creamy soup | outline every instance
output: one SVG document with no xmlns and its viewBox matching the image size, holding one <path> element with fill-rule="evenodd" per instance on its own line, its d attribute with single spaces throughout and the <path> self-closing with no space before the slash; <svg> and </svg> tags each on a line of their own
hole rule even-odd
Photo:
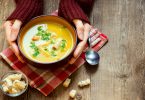
<svg viewBox="0 0 145 100">
<path fill-rule="evenodd" d="M 42 62 L 53 62 L 59 60 L 63 58 L 69 53 L 70 53 L 73 47 L 73 39 L 71 34 L 69 30 L 64 26 L 63 25 L 51 22 L 47 22 L 49 23 L 40 24 L 36 25 L 29 29 L 23 37 L 22 44 L 22 49 L 26 56 L 31 59 L 35 61 Z"/>
</svg>

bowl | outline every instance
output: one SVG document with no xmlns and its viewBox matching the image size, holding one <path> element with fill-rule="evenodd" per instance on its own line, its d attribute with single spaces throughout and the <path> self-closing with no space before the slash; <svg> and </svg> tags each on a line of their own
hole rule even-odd
<svg viewBox="0 0 145 100">
<path fill-rule="evenodd" d="M 16 97 L 22 95 L 25 91 L 26 93 L 26 91 L 28 88 L 28 77 L 27 79 L 26 75 L 19 71 L 10 71 L 6 73 L 1 77 L 0 82 L 1 83 L 0 86 L 1 91 L 6 95 L 12 97 Z M 5 78 L 10 75 L 12 75 L 13 74 L 22 74 L 22 78 L 24 82 L 25 80 L 26 85 L 25 89 L 20 92 L 13 94 L 8 93 L 3 91 L 2 83 Z"/>
<path fill-rule="evenodd" d="M 20 52 L 25 61 L 32 65 L 37 67 L 42 68 L 54 67 L 66 64 L 71 58 L 73 55 L 73 53 L 77 43 L 77 35 L 75 30 L 73 26 L 63 18 L 57 16 L 49 15 L 44 16 L 43 14 L 43 16 L 39 16 L 34 18 L 31 20 L 21 29 L 19 34 L 18 37 L 17 41 L 19 50 L 20 50 Z M 45 23 L 48 22 L 52 22 L 60 24 L 66 27 L 70 32 L 72 36 L 73 42 L 73 46 L 70 52 L 64 57 L 63 58 L 56 61 L 50 62 L 44 62 L 38 61 L 31 59 L 26 55 L 22 49 L 21 42 L 22 44 L 23 39 L 22 39 L 24 35 L 25 35 L 27 30 L 28 30 L 32 27 L 36 25 Z"/>
</svg>

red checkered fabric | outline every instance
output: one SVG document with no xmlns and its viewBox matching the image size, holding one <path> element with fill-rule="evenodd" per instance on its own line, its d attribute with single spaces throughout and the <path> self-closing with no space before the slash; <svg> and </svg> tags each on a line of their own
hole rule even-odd
<svg viewBox="0 0 145 100">
<path fill-rule="evenodd" d="M 15 70 L 18 70 L 25 74 L 28 77 L 29 81 L 29 85 L 34 88 L 35 88 L 45 95 L 46 96 L 50 93 L 59 85 L 67 78 L 73 73 L 80 67 L 85 63 L 85 58 L 84 54 L 87 48 L 86 46 L 86 48 L 81 55 L 76 61 L 73 65 L 67 64 L 61 67 L 52 69 L 41 69 L 33 66 L 27 63 L 21 63 L 17 58 L 14 53 L 11 49 L 12 48 L 8 48 L 2 51 L 0 54 L 5 61 Z M 91 37 L 91 42 L 93 49 L 97 51 L 101 49 L 102 45 L 103 47 L 108 40 L 106 36 L 97 30 L 98 29 L 92 28 L 91 33 L 90 31 Z M 57 12 L 54 12 L 53 15 L 57 15 Z"/>
</svg>

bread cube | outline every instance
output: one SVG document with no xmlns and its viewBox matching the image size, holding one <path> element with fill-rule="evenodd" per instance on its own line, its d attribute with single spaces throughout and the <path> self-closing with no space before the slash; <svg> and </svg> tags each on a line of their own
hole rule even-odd
<svg viewBox="0 0 145 100">
<path fill-rule="evenodd" d="M 25 89 L 26 85 L 27 84 L 23 81 L 15 80 L 13 83 L 13 87 L 21 90 Z"/>
<path fill-rule="evenodd" d="M 33 36 L 32 40 L 35 41 L 37 41 L 42 37 L 38 36 Z"/>
<path fill-rule="evenodd" d="M 12 81 L 17 80 L 21 80 L 22 76 L 22 74 L 14 74 L 10 75 L 6 78 L 9 79 Z"/>
<path fill-rule="evenodd" d="M 12 86 L 12 82 L 9 78 L 5 78 L 4 80 L 4 84 L 2 84 L 8 87 Z"/>
<path fill-rule="evenodd" d="M 8 92 L 9 90 L 7 86 L 2 86 L 2 88 L 4 92 Z"/>
<path fill-rule="evenodd" d="M 69 94 L 69 95 L 71 98 L 75 98 L 75 97 L 77 93 L 77 91 L 75 90 L 71 90 Z"/>
<path fill-rule="evenodd" d="M 64 81 L 63 85 L 64 87 L 68 87 L 71 81 L 72 80 L 68 78 Z"/>
<path fill-rule="evenodd" d="M 90 79 L 88 79 L 78 82 L 78 86 L 80 87 L 84 87 L 85 86 L 90 85 L 91 81 L 90 83 Z"/>
<path fill-rule="evenodd" d="M 12 89 L 8 89 L 10 90 L 8 91 L 10 94 L 14 94 L 20 92 L 14 88 L 10 88 Z"/>
</svg>

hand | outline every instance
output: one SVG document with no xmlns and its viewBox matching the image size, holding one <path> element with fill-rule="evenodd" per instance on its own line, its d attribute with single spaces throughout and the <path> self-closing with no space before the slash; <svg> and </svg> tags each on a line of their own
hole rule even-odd
<svg viewBox="0 0 145 100">
<path fill-rule="evenodd" d="M 72 57 L 69 63 L 72 64 L 74 63 L 81 54 L 84 49 L 85 46 L 87 42 L 89 31 L 90 33 L 91 27 L 88 23 L 84 23 L 80 20 L 78 19 L 77 19 L 73 20 L 73 21 L 76 27 L 78 37 L 81 41 L 80 42 L 77 46 L 74 52 L 73 59 Z"/>
<path fill-rule="evenodd" d="M 21 62 L 24 62 L 21 57 L 19 53 L 19 52 L 16 42 L 15 42 L 17 38 L 20 28 L 22 24 L 23 23 L 19 20 L 9 20 L 11 21 L 7 21 L 4 23 L 5 33 L 6 31 L 6 36 L 7 40 L 15 54 Z"/>
</svg>

